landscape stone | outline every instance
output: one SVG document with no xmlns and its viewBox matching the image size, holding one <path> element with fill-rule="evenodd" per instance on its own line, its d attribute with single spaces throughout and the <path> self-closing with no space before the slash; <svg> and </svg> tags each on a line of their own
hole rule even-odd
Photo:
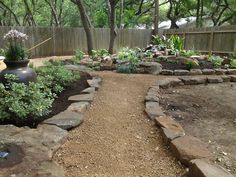
<svg viewBox="0 0 236 177">
<path fill-rule="evenodd" d="M 215 74 L 218 75 L 222 75 L 226 74 L 227 70 L 225 69 L 217 68 L 219 69 L 215 69 Z"/>
<path fill-rule="evenodd" d="M 174 75 L 180 76 L 183 75 L 189 75 L 189 71 L 187 70 L 174 70 Z"/>
<path fill-rule="evenodd" d="M 91 70 L 93 69 L 86 67 L 88 66 L 82 65 L 65 65 L 66 68 L 73 71 L 89 72 L 93 71 Z"/>
<path fill-rule="evenodd" d="M 73 103 L 66 109 L 69 111 L 81 113 L 85 112 L 88 108 L 89 108 L 90 104 L 89 102 L 75 102 L 77 103 Z"/>
<path fill-rule="evenodd" d="M 202 75 L 202 73 L 201 69 L 191 69 L 189 73 L 191 75 Z"/>
<path fill-rule="evenodd" d="M 180 131 L 173 129 L 163 128 L 162 126 L 161 130 L 162 130 L 161 134 L 162 132 L 163 138 L 165 143 L 168 144 L 173 140 L 177 138 L 185 135 L 185 132 L 181 131 Z"/>
<path fill-rule="evenodd" d="M 89 87 L 85 89 L 80 93 L 84 94 L 95 93 L 95 88 L 93 87 Z"/>
<path fill-rule="evenodd" d="M 161 73 L 163 75 L 173 75 L 174 73 L 174 71 L 172 70 L 163 69 Z"/>
<path fill-rule="evenodd" d="M 236 69 L 228 69 L 227 72 L 227 74 L 232 75 L 236 75 Z"/>
<path fill-rule="evenodd" d="M 165 128 L 179 131 L 184 132 L 184 131 L 181 125 L 174 120 L 169 116 L 158 116 L 160 117 L 156 117 L 155 120 L 158 126 L 161 127 Z"/>
<path fill-rule="evenodd" d="M 215 74 L 215 70 L 211 69 L 202 69 L 202 73 L 205 75 L 211 75 Z"/>
<path fill-rule="evenodd" d="M 154 62 L 141 62 L 139 65 L 139 69 L 140 67 L 142 71 L 143 70 L 144 73 L 157 75 L 161 73 L 162 69 L 162 65 L 160 63 Z"/>
<path fill-rule="evenodd" d="M 150 119 L 154 120 L 155 118 L 160 116 L 164 116 L 164 114 L 160 106 L 159 107 L 159 103 L 155 102 L 146 102 L 146 106 L 145 111 L 148 115 Z"/>
<path fill-rule="evenodd" d="M 81 65 L 85 65 L 88 66 L 93 64 L 93 60 L 90 58 L 85 58 L 81 60 L 80 63 Z"/>
<path fill-rule="evenodd" d="M 226 170 L 222 167 L 218 165 L 209 163 L 209 162 L 199 159 L 195 159 L 190 162 L 189 173 L 188 172 L 188 177 L 233 177 L 233 175 L 231 174 Z"/>
<path fill-rule="evenodd" d="M 43 120 L 43 124 L 46 124 L 55 125 L 63 129 L 68 130 L 69 130 L 78 126 L 83 122 L 83 116 L 82 114 L 70 111 L 65 111 L 56 115 L 51 118 L 44 121 Z"/>
<path fill-rule="evenodd" d="M 236 76 L 231 76 L 231 80 L 232 82 L 236 82 Z"/>
<path fill-rule="evenodd" d="M 148 93 L 145 98 L 145 101 L 148 102 L 148 101 L 155 102 L 159 102 L 159 98 L 158 93 L 156 93 L 148 92 Z"/>
<path fill-rule="evenodd" d="M 166 78 L 168 79 L 158 80 L 156 84 L 159 85 L 160 88 L 165 89 L 170 87 L 174 87 L 179 85 L 183 85 L 183 83 L 180 79 L 176 78 Z"/>
<path fill-rule="evenodd" d="M 211 152 L 207 149 L 207 145 L 203 143 L 203 142 L 196 138 L 191 136 L 185 136 L 187 135 L 180 137 L 175 139 L 171 141 L 170 146 L 171 149 L 176 158 L 180 160 L 184 165 L 189 166 L 190 161 L 194 159 L 210 158 L 212 156 Z"/>
<path fill-rule="evenodd" d="M 102 81 L 103 80 L 99 77 L 93 77 L 93 79 L 87 80 L 88 83 L 90 87 L 94 87 L 96 91 L 97 89 L 98 91 L 99 86 L 100 88 L 100 84 Z"/>
<path fill-rule="evenodd" d="M 216 77 L 212 76 L 211 77 L 207 77 L 207 81 L 210 83 L 222 83 L 223 81 L 222 77 L 220 77 L 214 76 Z"/>
<path fill-rule="evenodd" d="M 184 76 L 186 77 L 182 77 L 178 78 L 181 79 L 185 85 L 190 85 L 205 84 L 207 82 L 207 78 L 205 77 L 194 77 Z"/>
<path fill-rule="evenodd" d="M 83 102 L 87 102 L 91 103 L 92 102 L 94 98 L 94 94 L 92 93 L 88 94 L 82 94 L 71 96 L 67 99 L 70 101 L 74 101 Z"/>
<path fill-rule="evenodd" d="M 231 80 L 231 76 L 225 75 L 221 76 L 221 77 L 223 80 L 223 82 L 230 82 Z"/>
</svg>

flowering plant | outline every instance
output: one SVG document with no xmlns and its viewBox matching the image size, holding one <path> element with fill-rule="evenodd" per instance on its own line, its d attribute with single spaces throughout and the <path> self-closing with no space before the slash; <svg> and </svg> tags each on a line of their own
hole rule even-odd
<svg viewBox="0 0 236 177">
<path fill-rule="evenodd" d="M 28 37 L 27 35 L 16 30 L 11 30 L 6 34 L 4 35 L 3 39 L 8 41 L 9 43 L 9 45 L 5 53 L 6 60 L 17 61 L 26 59 L 25 58 L 25 52 L 22 45 L 22 42 L 28 39 Z"/>
</svg>

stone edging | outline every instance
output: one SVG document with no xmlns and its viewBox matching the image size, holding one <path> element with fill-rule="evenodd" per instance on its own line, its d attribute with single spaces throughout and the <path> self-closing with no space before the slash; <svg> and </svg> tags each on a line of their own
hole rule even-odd
<svg viewBox="0 0 236 177">
<path fill-rule="evenodd" d="M 180 69 L 175 70 L 171 70 L 163 69 L 160 74 L 163 75 L 167 75 L 169 76 L 174 75 L 179 76 L 192 75 L 190 76 L 197 75 L 225 75 L 223 74 L 232 75 L 236 75 L 236 69 L 191 69 L 190 71 L 188 70 L 178 70 Z"/>
<path fill-rule="evenodd" d="M 192 136 L 185 135 L 185 132 L 181 125 L 177 122 L 170 116 L 165 115 L 162 108 L 159 104 L 160 93 L 160 89 L 166 89 L 170 87 L 185 85 L 194 85 L 212 83 L 232 82 L 236 82 L 236 76 L 228 75 L 224 75 L 220 76 L 198 76 L 200 77 L 183 76 L 179 78 L 166 78 L 158 81 L 150 87 L 145 98 L 145 111 L 150 119 L 154 120 L 159 128 L 161 128 L 161 132 L 164 140 L 170 148 L 174 155 L 181 163 L 185 165 L 189 168 L 188 177 L 234 177 L 229 172 L 219 165 L 213 164 L 209 161 L 212 157 L 212 153 L 208 149 L 206 144 L 200 140 Z"/>
<path fill-rule="evenodd" d="M 94 98 L 96 91 L 100 86 L 102 79 L 96 76 L 92 79 L 87 81 L 90 87 L 89 87 L 82 91 L 79 95 L 72 96 L 68 99 L 70 100 L 76 101 L 70 105 L 67 110 L 56 115 L 51 118 L 44 121 L 38 125 L 37 129 L 31 129 L 27 127 L 18 128 L 13 125 L 0 125 L 0 135 L 1 133 L 0 142 L 8 144 L 14 144 L 18 146 L 22 149 L 24 153 L 24 157 L 20 163 L 14 166 L 7 172 L 6 176 L 24 177 L 39 176 L 45 176 L 64 177 L 64 171 L 62 167 L 52 161 L 52 158 L 54 154 L 58 149 L 65 141 L 68 135 L 67 131 L 80 125 L 83 121 L 83 114 L 89 107 Z"/>
</svg>

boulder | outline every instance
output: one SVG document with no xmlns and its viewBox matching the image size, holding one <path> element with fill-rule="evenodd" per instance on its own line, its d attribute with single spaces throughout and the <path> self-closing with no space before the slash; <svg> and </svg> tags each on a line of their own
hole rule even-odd
<svg viewBox="0 0 236 177">
<path fill-rule="evenodd" d="M 155 102 L 154 102 L 148 101 L 150 102 L 146 102 L 146 106 L 145 111 L 149 117 L 149 118 L 153 120 L 157 117 L 162 116 L 164 116 L 164 114 L 160 106 L 159 107 L 159 103 Z"/>
<path fill-rule="evenodd" d="M 156 62 L 142 62 L 139 64 L 139 68 L 142 70 L 143 70 L 144 73 L 157 75 L 161 73 L 162 69 L 162 65 Z"/>
<path fill-rule="evenodd" d="M 88 108 L 89 108 L 90 104 L 89 102 L 75 102 L 77 103 L 73 103 L 66 109 L 69 111 L 81 113 L 85 112 Z"/>
<path fill-rule="evenodd" d="M 231 174 L 226 170 L 222 167 L 218 165 L 209 163 L 210 162 L 199 159 L 195 159 L 190 162 L 189 173 L 188 172 L 188 177 L 233 177 L 233 175 Z"/>
<path fill-rule="evenodd" d="M 176 158 L 180 160 L 180 162 L 187 166 L 189 166 L 190 161 L 194 159 L 210 158 L 212 155 L 210 151 L 208 150 L 207 145 L 198 139 L 194 137 L 190 136 L 182 136 L 171 141 L 170 147 L 172 151 Z"/>
</svg>

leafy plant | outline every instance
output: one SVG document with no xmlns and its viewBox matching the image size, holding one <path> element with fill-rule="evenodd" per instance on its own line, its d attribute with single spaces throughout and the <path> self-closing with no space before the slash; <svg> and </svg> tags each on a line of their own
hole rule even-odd
<svg viewBox="0 0 236 177">
<path fill-rule="evenodd" d="M 187 60 L 185 63 L 186 66 L 188 70 L 189 70 L 197 66 L 199 66 L 199 62 L 196 60 Z"/>
<path fill-rule="evenodd" d="M 75 55 L 72 59 L 72 62 L 75 64 L 80 64 L 80 62 L 83 58 L 85 54 L 84 52 L 80 50 L 76 50 Z"/>
<path fill-rule="evenodd" d="M 177 35 L 173 35 L 169 38 L 171 42 L 169 43 L 172 43 L 171 49 L 175 49 L 181 51 L 183 50 L 184 44 L 184 39 L 180 37 Z"/>
<path fill-rule="evenodd" d="M 123 65 L 119 65 L 117 68 L 117 72 L 120 73 L 134 73 L 136 71 L 136 67 L 135 69 L 131 64 L 121 64 Z"/>
<path fill-rule="evenodd" d="M 111 56 L 110 55 L 108 51 L 109 50 L 103 49 L 99 49 L 101 50 L 92 50 L 92 59 L 94 60 L 98 60 L 107 56 Z"/>
<path fill-rule="evenodd" d="M 208 62 L 209 60 L 214 66 L 215 67 L 220 67 L 221 66 L 223 61 L 225 61 L 219 56 L 212 55 L 208 58 Z"/>
<path fill-rule="evenodd" d="M 180 53 L 181 56 L 190 57 L 194 55 L 198 55 L 201 53 L 199 51 L 195 50 L 182 50 Z"/>
<path fill-rule="evenodd" d="M 232 59 L 234 60 L 231 60 L 230 65 L 231 68 L 236 68 L 236 59 Z"/>
<path fill-rule="evenodd" d="M 5 54 L 5 50 L 1 48 L 0 49 L 0 56 L 6 55 Z"/>
</svg>

